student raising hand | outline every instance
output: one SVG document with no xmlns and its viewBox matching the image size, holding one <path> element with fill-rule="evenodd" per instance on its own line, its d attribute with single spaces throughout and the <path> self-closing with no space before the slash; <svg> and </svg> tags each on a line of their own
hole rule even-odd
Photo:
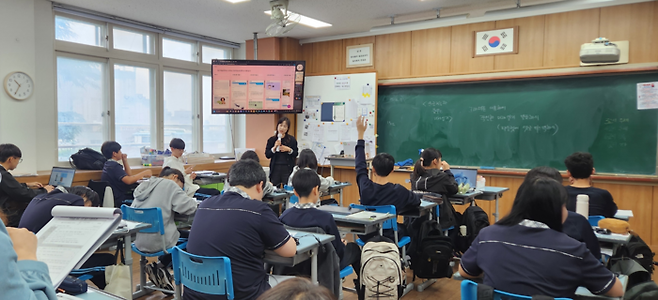
<svg viewBox="0 0 658 300">
<path fill-rule="evenodd" d="M 358 134 L 358 139 L 361 140 L 364 138 L 364 132 L 366 131 L 367 127 L 367 121 L 365 117 L 363 116 L 359 116 L 358 120 L 356 125 Z"/>
</svg>

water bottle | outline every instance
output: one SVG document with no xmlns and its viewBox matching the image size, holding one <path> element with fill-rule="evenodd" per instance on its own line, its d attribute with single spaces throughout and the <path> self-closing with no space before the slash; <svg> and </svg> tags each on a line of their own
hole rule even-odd
<svg viewBox="0 0 658 300">
<path fill-rule="evenodd" d="M 585 194 L 578 194 L 577 197 L 576 209 L 576 213 L 580 214 L 586 218 L 588 218 L 589 210 L 589 196 Z"/>
</svg>

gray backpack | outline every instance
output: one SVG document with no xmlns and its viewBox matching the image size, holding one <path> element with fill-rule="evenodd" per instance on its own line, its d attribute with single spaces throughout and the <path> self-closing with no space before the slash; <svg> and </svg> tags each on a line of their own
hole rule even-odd
<svg viewBox="0 0 658 300">
<path fill-rule="evenodd" d="M 624 300 L 654 300 L 658 299 L 658 285 L 652 281 L 641 283 L 634 286 L 625 292 Z"/>
<path fill-rule="evenodd" d="M 403 291 L 403 276 L 406 276 L 403 271 L 398 248 L 394 243 L 386 242 L 368 242 L 363 246 L 361 259 L 362 265 L 360 277 L 360 284 L 359 299 L 373 299 L 386 300 L 399 299 Z"/>
</svg>

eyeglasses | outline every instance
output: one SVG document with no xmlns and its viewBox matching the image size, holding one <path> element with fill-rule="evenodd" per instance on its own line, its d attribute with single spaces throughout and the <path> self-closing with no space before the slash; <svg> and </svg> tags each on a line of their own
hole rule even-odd
<svg viewBox="0 0 658 300">
<path fill-rule="evenodd" d="M 19 159 L 19 163 L 22 163 L 23 161 L 23 159 L 21 158 L 15 157 L 13 158 L 18 158 Z"/>
</svg>

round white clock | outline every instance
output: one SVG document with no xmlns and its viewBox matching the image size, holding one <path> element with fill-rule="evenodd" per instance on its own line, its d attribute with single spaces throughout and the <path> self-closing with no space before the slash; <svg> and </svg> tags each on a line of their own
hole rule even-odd
<svg viewBox="0 0 658 300">
<path fill-rule="evenodd" d="M 4 87 L 5 91 L 9 94 L 9 96 L 17 100 L 24 100 L 30 97 L 33 93 L 34 89 L 34 85 L 33 81 L 31 77 L 25 73 L 21 72 L 12 72 L 5 77 L 4 83 Z"/>
</svg>

